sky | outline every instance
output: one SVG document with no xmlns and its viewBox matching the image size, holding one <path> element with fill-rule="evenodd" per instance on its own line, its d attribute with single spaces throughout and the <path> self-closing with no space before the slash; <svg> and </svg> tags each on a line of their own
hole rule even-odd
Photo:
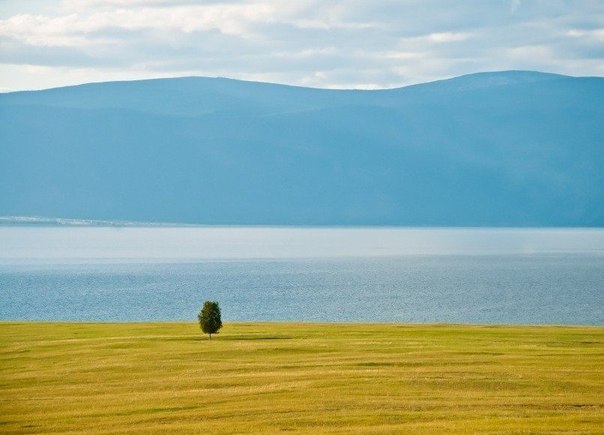
<svg viewBox="0 0 604 435">
<path fill-rule="evenodd" d="M 604 0 L 364 0 L 294 0 L 207 0 L 0 0 L 0 91 L 38 89 L 90 82 L 185 76 L 214 76 L 325 88 L 377 89 L 395 87 L 447 78 L 474 72 L 504 70 L 536 70 L 579 76 L 604 76 Z"/>
</svg>

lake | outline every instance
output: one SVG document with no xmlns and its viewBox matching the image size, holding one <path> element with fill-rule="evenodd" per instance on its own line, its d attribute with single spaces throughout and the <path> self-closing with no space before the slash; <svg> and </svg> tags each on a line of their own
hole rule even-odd
<svg viewBox="0 0 604 435">
<path fill-rule="evenodd" d="M 182 227 L 0 227 L 0 320 L 141 321 L 178 320 L 194 321 L 204 299 L 219 300 L 225 321 L 416 322 L 604 325 L 604 230 L 600 229 L 352 228 Z"/>
</svg>

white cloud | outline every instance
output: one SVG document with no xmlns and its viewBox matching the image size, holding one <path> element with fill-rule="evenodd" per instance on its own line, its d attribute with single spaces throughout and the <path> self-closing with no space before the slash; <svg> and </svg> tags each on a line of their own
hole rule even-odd
<svg viewBox="0 0 604 435">
<path fill-rule="evenodd" d="M 467 40 L 471 37 L 471 33 L 465 32 L 457 32 L 459 33 L 451 32 L 444 32 L 442 33 L 433 33 L 428 35 L 427 38 L 428 39 L 435 42 L 440 43 L 455 42 Z"/>
<path fill-rule="evenodd" d="M 382 58 L 398 60 L 411 60 L 420 58 L 426 55 L 425 53 L 410 51 L 387 51 L 385 52 L 378 52 L 373 54 L 373 58 Z"/>
<path fill-rule="evenodd" d="M 575 38 L 584 38 L 588 40 L 591 40 L 599 42 L 604 42 L 604 28 L 598 28 L 600 29 L 587 30 L 573 29 L 569 30 L 566 34 L 570 37 Z"/>
<path fill-rule="evenodd" d="M 513 47 L 505 50 L 505 57 L 509 59 L 518 59 L 524 61 L 530 60 L 532 61 L 536 61 L 540 59 L 548 59 L 553 57 L 553 53 L 551 48 L 547 46 L 543 45 L 527 45 L 525 46 Z"/>
<path fill-rule="evenodd" d="M 604 67 L 604 3 L 590 0 L 570 5 L 562 1 L 508 2 L 486 2 L 478 0 L 451 3 L 445 0 L 375 0 L 371 2 L 340 0 L 299 0 L 292 2 L 275 0 L 66 0 L 51 7 L 18 0 L 4 0 L 0 5 L 0 70 L 10 70 L 11 74 L 0 74 L 0 88 L 30 88 L 106 79 L 188 75 L 215 75 L 313 86 L 369 88 L 403 85 L 483 70 L 508 69 L 538 69 L 582 75 L 601 74 Z"/>
<path fill-rule="evenodd" d="M 64 45 L 68 46 L 81 45 L 89 40 L 85 35 L 104 29 L 141 30 L 151 30 L 159 32 L 191 33 L 197 31 L 217 30 L 225 34 L 245 36 L 253 32 L 252 23 L 269 21 L 276 14 L 271 5 L 265 4 L 247 5 L 178 6 L 170 8 L 154 8 L 150 7 L 104 10 L 92 13 L 75 13 L 54 17 L 38 15 L 17 15 L 5 20 L 0 21 L 0 35 L 12 37 L 33 45 Z"/>
</svg>

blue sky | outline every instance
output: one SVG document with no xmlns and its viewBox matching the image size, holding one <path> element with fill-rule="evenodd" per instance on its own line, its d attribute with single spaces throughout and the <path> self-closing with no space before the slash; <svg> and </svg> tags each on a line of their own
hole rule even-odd
<svg viewBox="0 0 604 435">
<path fill-rule="evenodd" d="M 520 0 L 406 0 L 326 1 L 304 0 L 212 0 L 206 1 L 168 0 L 0 0 L 0 90 L 36 89 L 95 81 L 198 75 L 228 77 L 327 88 L 386 88 L 446 78 L 472 72 L 515 69 L 547 71 L 579 76 L 588 75 L 604 76 L 604 1 Z"/>
</svg>

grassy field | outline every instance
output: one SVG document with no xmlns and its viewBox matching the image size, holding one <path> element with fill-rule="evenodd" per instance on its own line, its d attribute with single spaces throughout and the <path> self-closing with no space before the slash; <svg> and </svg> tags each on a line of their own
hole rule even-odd
<svg viewBox="0 0 604 435">
<path fill-rule="evenodd" d="M 195 323 L 118 324 L 14 323 L 0 323 L 0 432 L 66 432 L 107 433 L 136 432 L 147 433 L 173 431 L 218 433 L 280 432 L 330 433 L 471 432 L 549 432 L 604 433 L 604 328 L 357 324 L 228 323 L 211 341 L 201 335 Z"/>
</svg>

